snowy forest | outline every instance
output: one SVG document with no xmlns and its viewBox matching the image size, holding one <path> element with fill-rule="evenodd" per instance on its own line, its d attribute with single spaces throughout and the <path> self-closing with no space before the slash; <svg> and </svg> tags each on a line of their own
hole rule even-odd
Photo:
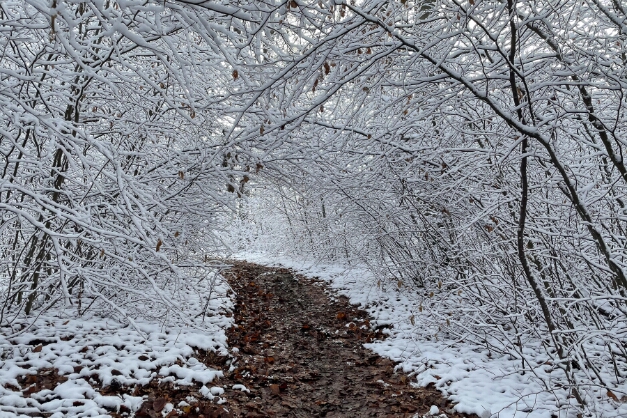
<svg viewBox="0 0 627 418">
<path fill-rule="evenodd" d="M 81 406 L 28 398 L 21 376 L 42 367 L 77 376 L 76 367 L 63 371 L 62 346 L 82 350 L 91 323 L 100 341 L 127 333 L 150 347 L 151 324 L 185 331 L 161 332 L 183 360 L 192 355 L 184 350 L 228 351 L 227 337 L 215 337 L 232 323 L 225 263 L 233 257 L 267 264 L 289 259 L 295 269 L 306 265 L 353 271 L 351 279 L 327 278 L 366 310 L 365 292 L 389 295 L 377 304 L 387 310 L 389 326 L 417 347 L 433 347 L 434 356 L 454 350 L 477 367 L 440 379 L 444 365 L 429 366 L 426 353 L 389 355 L 418 385 L 432 384 L 456 402 L 455 412 L 490 417 L 627 417 L 627 118 L 627 4 L 617 0 L 1 0 L 0 17 L 0 416 L 101 416 L 111 405 L 83 393 Z M 116 367 L 119 382 L 129 385 L 149 378 Z M 140 408 L 134 397 L 117 396 L 116 413 Z M 89 387 L 112 386 L 111 365 Z M 489 396 L 480 393 L 483 381 L 499 389 Z M 47 404 L 49 415 L 31 415 Z M 497 399 L 478 404 L 467 397 Z M 179 416 L 184 405 L 162 416 Z M 196 380 L 191 373 L 172 378 Z M 201 333 L 208 342 L 193 344 Z M 207 400 L 221 395 L 210 389 Z M 325 275 L 311 267 L 313 277 Z"/>
</svg>

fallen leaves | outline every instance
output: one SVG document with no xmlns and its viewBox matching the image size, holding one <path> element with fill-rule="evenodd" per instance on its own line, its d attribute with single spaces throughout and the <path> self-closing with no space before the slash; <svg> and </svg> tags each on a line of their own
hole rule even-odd
<svg viewBox="0 0 627 418">
<path fill-rule="evenodd" d="M 329 300 L 322 286 L 312 285 L 318 281 L 295 276 L 289 270 L 263 267 L 245 263 L 236 263 L 225 275 L 237 296 L 234 314 L 236 325 L 227 331 L 230 346 L 235 347 L 235 370 L 224 375 L 221 385 L 243 384 L 250 390 L 249 394 L 225 393 L 226 405 L 236 416 L 365 416 L 371 413 L 375 416 L 400 416 L 405 412 L 414 413 L 419 412 L 422 404 L 447 403 L 435 389 L 412 388 L 406 375 L 395 372 L 395 363 L 364 350 L 363 343 L 384 338 L 385 326 L 380 324 L 373 329 L 366 313 L 351 305 L 347 298 L 341 297 L 335 302 Z M 370 394 L 376 397 L 376 402 L 368 403 Z M 425 396 L 429 397 L 429 403 L 422 401 Z M 460 413 L 450 417 L 462 417 Z M 383 386 L 377 380 L 386 382 Z"/>
<path fill-rule="evenodd" d="M 51 390 L 68 380 L 66 376 L 59 375 L 57 369 L 46 368 L 37 370 L 37 374 L 31 374 L 19 377 L 18 377 L 17 381 L 22 388 L 22 392 L 26 397 L 44 390 Z"/>
<path fill-rule="evenodd" d="M 154 411 L 158 413 L 162 411 L 167 403 L 169 401 L 165 398 L 157 398 L 153 403 L 153 407 Z"/>
<path fill-rule="evenodd" d="M 337 301 L 330 301 L 319 281 L 297 278 L 290 271 L 241 264 L 225 274 L 238 297 L 232 315 L 237 324 L 227 331 L 229 346 L 235 348 L 230 357 L 206 350 L 195 349 L 193 357 L 209 367 L 222 370 L 225 376 L 207 385 L 217 387 L 212 401 L 202 395 L 202 384 L 196 383 L 189 386 L 180 386 L 154 379 L 145 385 L 129 387 L 121 384 L 122 379 L 114 378 L 108 386 L 100 385 L 101 395 L 114 396 L 130 395 L 146 399 L 140 409 L 134 413 L 136 417 L 226 417 L 239 416 L 256 417 L 279 416 L 402 416 L 404 412 L 414 413 L 420 411 L 421 405 L 447 404 L 435 389 L 412 388 L 406 375 L 395 372 L 395 362 L 375 355 L 364 348 L 362 343 L 385 338 L 383 324 L 373 328 L 366 313 L 351 305 L 347 298 L 339 297 Z M 51 390 L 68 379 L 53 370 L 40 370 L 38 375 L 19 377 L 15 390 L 22 390 L 26 397 L 46 389 Z M 29 343 L 36 353 L 52 341 L 34 340 Z M 124 406 L 118 411 L 109 411 L 114 418 L 127 417 L 132 412 Z M 94 343 L 79 350 L 88 356 L 95 355 L 99 345 Z M 157 354 L 149 351 L 138 356 L 141 365 Z M 76 365 L 73 371 L 86 376 L 91 372 Z M 234 384 L 242 384 L 251 391 L 232 390 Z M 123 376 L 122 371 L 113 369 L 110 376 Z M 177 405 L 170 413 L 168 404 Z M 462 414 L 454 414 L 449 418 L 460 418 Z M 215 405 L 218 400 L 225 405 Z M 126 349 L 122 344 L 117 349 Z"/>
</svg>

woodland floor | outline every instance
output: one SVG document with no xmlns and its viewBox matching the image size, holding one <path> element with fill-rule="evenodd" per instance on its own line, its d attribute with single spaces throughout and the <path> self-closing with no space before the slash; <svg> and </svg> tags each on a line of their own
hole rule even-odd
<svg viewBox="0 0 627 418">
<path fill-rule="evenodd" d="M 224 376 L 211 382 L 213 395 L 202 384 L 180 385 L 156 378 L 146 385 L 123 386 L 114 378 L 109 385 L 96 389 L 101 395 L 114 397 L 131 396 L 143 402 L 135 414 L 126 405 L 109 411 L 112 417 L 202 417 L 427 417 L 433 404 L 439 408 L 438 418 L 477 417 L 454 412 L 452 404 L 433 387 L 413 387 L 409 382 L 413 379 L 395 370 L 395 363 L 379 356 L 364 348 L 362 344 L 387 337 L 383 329 L 373 329 L 367 313 L 350 304 L 345 296 L 336 297 L 322 281 L 301 276 L 286 268 L 272 268 L 244 262 L 233 262 L 231 268 L 223 273 L 236 295 L 233 313 L 235 325 L 227 331 L 228 344 L 234 357 L 219 356 L 210 351 L 196 351 L 194 356 L 212 369 L 222 370 Z M 39 369 L 36 375 L 28 375 L 18 379 L 19 387 L 26 387 L 23 396 L 34 396 L 42 391 L 49 391 L 68 380 L 55 369 Z M 35 340 L 30 345 L 40 344 L 32 351 L 41 352 L 43 344 Z M 53 414 L 42 411 L 26 416 L 49 416 Z M 83 400 L 76 400 L 73 406 L 80 406 Z M 122 373 L 113 369 L 112 375 Z"/>
<path fill-rule="evenodd" d="M 198 412 L 206 416 L 276 417 L 410 417 L 427 415 L 432 405 L 439 406 L 441 417 L 469 417 L 452 411 L 452 405 L 434 388 L 417 388 L 410 386 L 408 376 L 394 372 L 394 362 L 375 355 L 363 347 L 363 343 L 386 337 L 380 330 L 372 330 L 366 313 L 349 304 L 346 297 L 333 298 L 328 295 L 321 281 L 294 275 L 290 270 L 238 262 L 225 274 L 237 296 L 234 314 L 236 325 L 228 331 L 229 346 L 239 348 L 232 372 L 222 365 L 226 376 L 219 381 L 222 386 L 242 384 L 250 391 L 229 391 L 226 403 L 218 407 L 214 405 Z M 150 403 L 146 402 L 142 411 L 150 415 Z"/>
</svg>

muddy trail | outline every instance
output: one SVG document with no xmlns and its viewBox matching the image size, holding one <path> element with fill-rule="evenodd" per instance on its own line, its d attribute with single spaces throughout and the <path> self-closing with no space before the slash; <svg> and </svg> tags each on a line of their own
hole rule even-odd
<svg viewBox="0 0 627 418">
<path fill-rule="evenodd" d="M 430 408 L 434 405 L 440 408 L 436 418 L 479 418 L 475 416 L 452 412 L 453 405 L 433 387 L 413 388 L 408 376 L 395 372 L 395 363 L 364 348 L 362 344 L 386 337 L 381 329 L 373 329 L 367 313 L 350 304 L 346 297 L 334 297 L 322 281 L 301 276 L 288 269 L 267 267 L 243 262 L 233 262 L 231 268 L 223 272 L 236 296 L 234 315 L 235 325 L 227 331 L 228 343 L 233 353 L 232 357 L 222 357 L 208 351 L 196 351 L 195 357 L 211 368 L 223 371 L 224 377 L 211 383 L 219 391 L 210 396 L 203 392 L 202 384 L 179 386 L 156 379 L 143 386 L 127 387 L 113 384 L 102 389 L 101 393 L 107 395 L 129 394 L 144 397 L 141 408 L 133 414 L 128 409 L 112 412 L 113 417 L 161 418 L 186 417 L 200 418 L 271 417 L 429 417 Z M 163 409 L 168 402 L 180 406 L 166 414 Z"/>
<path fill-rule="evenodd" d="M 322 281 L 301 276 L 288 269 L 267 267 L 243 262 L 234 262 L 223 274 L 235 293 L 236 301 L 233 313 L 235 324 L 226 332 L 232 356 L 220 356 L 214 352 L 195 349 L 194 358 L 212 369 L 221 370 L 224 376 L 211 382 L 210 389 L 199 382 L 186 385 L 175 385 L 170 378 L 154 378 L 145 385 L 124 386 L 116 378 L 123 374 L 117 370 L 110 371 L 115 377 L 108 386 L 99 386 L 98 392 L 102 395 L 121 397 L 129 395 L 142 399 L 141 406 L 134 412 L 126 405 L 105 407 L 113 418 L 170 418 L 179 417 L 202 418 L 269 417 L 429 417 L 430 408 L 434 405 L 440 409 L 437 418 L 479 417 L 452 412 L 453 405 L 433 387 L 415 388 L 410 384 L 411 378 L 395 371 L 395 363 L 364 348 L 362 344 L 386 337 L 381 329 L 373 328 L 367 313 L 350 304 L 347 298 L 335 296 Z M 11 390 L 23 390 L 26 396 L 49 392 L 69 379 L 54 369 L 49 368 L 17 378 L 19 386 Z M 35 417 L 49 417 L 52 413 L 40 411 L 26 414 Z M 44 341 L 32 340 L 31 345 L 40 344 L 32 351 L 41 352 Z M 81 397 L 72 403 L 73 408 L 81 406 L 84 401 Z M 82 373 L 82 367 L 76 366 L 73 373 Z M 148 355 L 141 355 L 138 360 L 149 360 Z M 180 358 L 175 364 L 185 366 Z M 80 352 L 89 350 L 86 345 Z"/>
<path fill-rule="evenodd" d="M 234 313 L 236 325 L 228 331 L 229 345 L 240 350 L 235 355 L 234 369 L 219 382 L 224 385 L 244 385 L 249 391 L 230 391 L 225 406 L 230 416 L 255 417 L 410 417 L 427 415 L 432 404 L 438 406 L 442 417 L 470 417 L 452 411 L 452 405 L 434 388 L 414 388 L 409 384 L 410 378 L 394 371 L 394 362 L 378 356 L 363 347 L 364 343 L 386 337 L 380 330 L 372 330 L 367 313 L 350 304 L 346 297 L 330 298 L 322 281 L 298 276 L 288 269 L 270 268 L 238 261 L 225 275 L 237 296 Z"/>
</svg>

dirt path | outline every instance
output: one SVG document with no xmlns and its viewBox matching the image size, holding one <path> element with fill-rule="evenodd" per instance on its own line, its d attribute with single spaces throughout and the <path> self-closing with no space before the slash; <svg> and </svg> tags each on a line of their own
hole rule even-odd
<svg viewBox="0 0 627 418">
<path fill-rule="evenodd" d="M 225 274 L 237 296 L 235 312 L 236 325 L 228 333 L 229 345 L 239 349 L 233 371 L 219 382 L 223 385 L 243 384 L 250 392 L 229 390 L 225 407 L 233 416 L 252 417 L 319 417 L 412 417 L 417 413 L 423 416 L 433 404 L 447 417 L 461 417 L 465 415 L 450 412 L 452 405 L 434 388 L 413 388 L 405 375 L 394 373 L 394 362 L 382 358 L 363 348 L 363 344 L 377 338 L 385 338 L 380 330 L 372 331 L 366 313 L 349 304 L 344 296 L 334 301 L 327 296 L 322 282 L 294 275 L 290 270 L 273 268 L 238 262 Z"/>
<path fill-rule="evenodd" d="M 433 404 L 439 408 L 438 418 L 460 418 L 465 416 L 451 412 L 452 405 L 434 388 L 413 388 L 407 376 L 394 372 L 394 362 L 375 355 L 363 347 L 364 343 L 385 337 L 381 330 L 372 330 L 367 313 L 349 304 L 346 297 L 333 298 L 323 282 L 295 275 L 292 271 L 281 268 L 271 268 L 237 261 L 224 274 L 237 296 L 234 311 L 235 326 L 227 330 L 228 344 L 234 353 L 233 357 L 222 357 L 213 352 L 194 350 L 194 362 L 201 361 L 212 369 L 222 370 L 224 376 L 205 385 L 197 381 L 187 385 L 174 384 L 172 378 L 154 378 L 147 384 L 125 386 L 116 379 L 124 374 L 116 369 L 109 372 L 115 377 L 104 387 L 91 377 L 98 373 L 84 374 L 100 394 L 118 398 L 129 394 L 141 400 L 141 407 L 134 413 L 128 406 L 111 404 L 108 409 L 114 418 L 171 418 L 178 417 L 201 418 L 272 417 L 424 417 Z M 20 387 L 10 386 L 10 390 L 23 390 L 24 396 L 36 396 L 41 400 L 69 379 L 54 369 L 40 369 L 37 375 L 29 374 L 17 378 Z M 47 340 L 31 340 L 32 352 L 41 352 Z M 86 400 L 76 394 L 76 399 L 70 400 L 72 407 L 81 407 Z M 87 356 L 101 356 L 92 353 L 96 345 L 79 350 Z M 53 415 L 46 411 L 33 411 L 29 416 L 44 417 Z M 190 357 L 186 363 L 180 358 L 176 363 L 179 367 L 192 365 Z M 74 366 L 74 373 L 83 373 L 83 366 Z M 142 361 L 151 359 L 147 353 L 137 358 Z M 116 346 L 117 350 L 127 349 L 124 345 Z"/>
</svg>

